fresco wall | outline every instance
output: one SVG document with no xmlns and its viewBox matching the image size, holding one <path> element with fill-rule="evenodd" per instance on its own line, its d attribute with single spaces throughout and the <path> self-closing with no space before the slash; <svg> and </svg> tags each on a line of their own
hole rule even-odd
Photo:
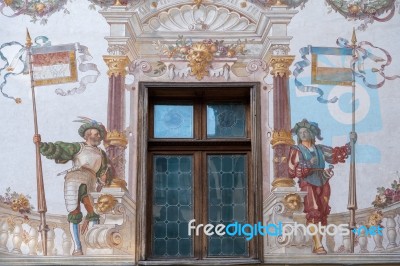
<svg viewBox="0 0 400 266">
<path fill-rule="evenodd" d="M 0 43 L 15 41 L 25 43 L 27 27 L 32 37 L 46 35 L 53 44 L 65 44 L 78 42 L 87 47 L 93 59 L 89 61 L 96 64 L 100 74 L 95 83 L 89 83 L 83 92 L 65 96 L 58 95 L 55 90 L 60 88 L 67 92 L 77 84 L 66 84 L 40 87 L 36 88 L 36 97 L 39 131 L 43 141 L 62 141 L 75 142 L 82 140 L 77 133 L 80 124 L 72 122 L 79 116 L 86 116 L 106 124 L 107 116 L 108 78 L 107 74 L 108 68 L 102 59 L 107 53 L 108 43 L 104 37 L 110 35 L 110 27 L 103 16 L 98 13 L 99 7 L 93 6 L 96 10 L 89 8 L 90 3 L 74 1 L 66 3 L 65 7 L 68 11 L 55 13 L 43 20 L 33 22 L 31 17 L 24 15 L 9 17 L 0 14 L 1 33 Z M 390 188 L 394 180 L 400 181 L 397 157 L 398 136 L 400 132 L 398 117 L 398 102 L 400 98 L 400 78 L 385 81 L 383 86 L 377 89 L 368 88 L 361 80 L 357 80 L 356 129 L 358 135 L 356 157 L 357 195 L 358 209 L 364 209 L 373 206 L 372 202 L 376 199 L 378 187 Z M 391 64 L 386 67 L 385 72 L 387 76 L 399 75 L 400 63 L 399 43 L 400 17 L 397 8 L 392 19 L 385 22 L 370 22 L 365 29 L 359 27 L 364 21 L 347 19 L 335 11 L 328 13 L 329 8 L 324 1 L 311 0 L 302 7 L 295 8 L 298 12 L 293 18 L 287 28 L 287 35 L 292 36 L 289 55 L 296 55 L 290 70 L 294 73 L 295 63 L 302 60 L 299 50 L 309 45 L 317 47 L 337 47 L 336 40 L 340 37 L 350 40 L 355 26 L 358 41 L 366 41 L 387 51 L 391 57 Z M 18 104 L 13 100 L 5 97 L 0 97 L 0 132 L 2 148 L 0 166 L 2 177 L 0 183 L 0 195 L 5 195 L 7 189 L 31 196 L 31 204 L 36 207 L 35 148 L 32 143 L 33 129 L 33 119 L 29 79 L 28 74 L 9 77 L 2 91 L 11 96 L 21 98 L 22 102 Z M 289 80 L 291 122 L 293 126 L 304 118 L 318 123 L 322 131 L 323 144 L 331 146 L 340 146 L 349 141 L 348 135 L 351 130 L 351 87 L 326 85 L 322 86 L 326 100 L 338 96 L 337 103 L 321 103 L 317 101 L 317 94 L 302 92 L 296 88 L 293 74 Z M 55 164 L 49 160 L 43 159 L 43 173 L 48 212 L 52 214 L 66 215 L 63 195 L 63 177 L 56 175 L 68 168 L 64 165 Z M 331 213 L 347 212 L 348 185 L 349 181 L 349 162 L 335 167 L 335 175 L 331 180 Z M 348 63 L 348 59 L 326 58 L 322 62 L 328 66 Z M 305 84 L 310 84 L 311 71 L 309 67 L 298 78 Z M 372 83 L 377 83 L 383 80 L 374 73 L 368 72 L 368 80 Z M 16 54 L 17 50 L 6 47 L 1 50 L 6 55 Z M 129 124 L 130 102 L 126 96 L 126 120 Z M 6 1 L 1 1 L 3 13 L 9 11 L 4 5 Z M 127 83 L 134 82 L 133 77 L 126 76 Z M 384 57 L 382 50 L 375 50 L 378 56 Z M 272 77 L 268 76 L 265 81 L 272 85 Z M 271 167 L 269 178 L 272 183 L 273 177 L 273 170 Z M 365 68 L 372 67 L 371 63 L 365 62 Z M 273 121 L 267 121 L 272 128 Z M 1 80 L 6 72 L 2 71 Z M 268 173 L 263 173 L 265 179 Z M 378 62 L 375 67 L 380 67 Z"/>
</svg>

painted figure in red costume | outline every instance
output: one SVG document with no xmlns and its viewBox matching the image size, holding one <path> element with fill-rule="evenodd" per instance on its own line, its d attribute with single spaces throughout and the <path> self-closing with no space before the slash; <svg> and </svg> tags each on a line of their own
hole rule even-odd
<svg viewBox="0 0 400 266">
<path fill-rule="evenodd" d="M 344 163 L 351 153 L 350 143 L 348 143 L 344 146 L 335 148 L 315 143 L 316 139 L 322 140 L 321 131 L 317 123 L 308 121 L 304 119 L 300 122 L 296 123 L 295 127 L 291 130 L 293 134 L 297 135 L 297 145 L 292 146 L 290 150 L 288 163 L 289 165 L 289 176 L 292 178 L 298 178 L 301 191 L 308 192 L 304 199 L 304 211 L 306 215 L 307 224 L 315 224 L 310 228 L 318 228 L 319 225 L 327 226 L 327 218 L 330 212 L 329 200 L 331 191 L 330 190 L 329 179 L 334 175 L 333 170 L 333 164 Z M 322 244 L 322 236 L 318 233 L 313 236 L 313 253 L 320 254 L 327 254 Z M 331 164 L 325 168 L 325 162 Z M 356 135 L 353 136 L 356 140 Z"/>
</svg>

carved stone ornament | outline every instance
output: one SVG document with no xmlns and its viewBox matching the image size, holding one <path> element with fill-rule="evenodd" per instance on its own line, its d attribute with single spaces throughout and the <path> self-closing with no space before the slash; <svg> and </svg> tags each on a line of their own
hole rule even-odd
<svg viewBox="0 0 400 266">
<path fill-rule="evenodd" d="M 203 77 L 208 75 L 209 70 L 208 72 L 210 66 L 213 59 L 213 54 L 210 50 L 209 46 L 203 43 L 197 43 L 193 44 L 186 58 L 189 62 L 189 66 L 191 67 L 191 74 L 192 76 L 196 76 L 196 79 L 199 80 L 203 79 Z"/>
<path fill-rule="evenodd" d="M 126 55 L 129 51 L 128 47 L 125 45 L 117 44 L 113 44 L 108 46 L 107 52 L 111 55 L 116 56 L 114 55 L 121 56 Z"/>
<path fill-rule="evenodd" d="M 113 195 L 109 194 L 104 194 L 98 198 L 96 205 L 95 203 L 95 208 L 98 213 L 107 213 L 113 210 L 117 202 L 117 201 Z"/>
<path fill-rule="evenodd" d="M 272 56 L 272 58 L 270 60 L 269 64 L 272 68 L 271 72 L 270 72 L 273 76 L 277 77 L 278 76 L 282 77 L 286 75 L 287 78 L 291 73 L 289 70 L 290 65 L 291 65 L 294 60 L 295 56 Z"/>
<path fill-rule="evenodd" d="M 288 45 L 277 44 L 273 44 L 275 45 L 271 45 L 270 50 L 272 53 L 272 55 L 288 55 L 290 49 Z"/>
<path fill-rule="evenodd" d="M 271 143 L 273 149 L 276 145 L 294 145 L 295 143 L 293 139 L 290 131 L 281 130 L 279 131 L 273 131 L 273 132 Z"/>
<path fill-rule="evenodd" d="M 111 56 L 103 56 L 103 59 L 107 65 L 109 69 L 107 73 L 110 78 L 112 75 L 116 76 L 120 75 L 124 77 L 125 77 L 127 73 L 126 68 L 129 62 L 129 60 L 127 56 L 118 56 L 115 55 Z"/>
<path fill-rule="evenodd" d="M 294 193 L 290 193 L 285 196 L 283 200 L 284 205 L 288 210 L 292 211 L 296 211 L 300 210 L 301 206 L 301 198 L 298 194 Z"/>
<path fill-rule="evenodd" d="M 116 146 L 126 148 L 128 142 L 127 139 L 126 134 L 123 132 L 119 132 L 115 130 L 112 131 L 108 132 L 107 131 L 107 135 L 104 141 L 104 145 L 107 149 L 108 146 Z"/>
<path fill-rule="evenodd" d="M 186 5 L 178 7 L 174 7 L 162 12 L 154 14 L 143 26 L 144 32 L 183 32 L 202 31 L 223 32 L 225 31 L 254 33 L 257 27 L 255 23 L 248 18 L 237 12 L 228 9 L 224 7 L 218 7 L 214 5 L 203 5 L 198 8 L 196 6 Z"/>
</svg>

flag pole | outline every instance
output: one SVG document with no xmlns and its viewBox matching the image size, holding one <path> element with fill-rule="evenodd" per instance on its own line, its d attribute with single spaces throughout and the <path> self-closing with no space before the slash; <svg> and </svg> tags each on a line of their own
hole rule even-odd
<svg viewBox="0 0 400 266">
<path fill-rule="evenodd" d="M 46 215 L 47 209 L 45 195 L 43 178 L 41 157 L 40 152 L 40 141 L 35 143 L 36 157 L 36 166 L 37 188 L 37 192 L 38 212 L 40 215 L 40 222 L 39 231 L 41 234 L 43 254 L 45 256 L 47 256 L 47 231 L 49 230 L 46 224 Z M 35 96 L 34 82 L 33 75 L 31 55 L 31 51 L 32 41 L 28 29 L 27 30 L 26 35 L 26 39 L 27 57 L 29 64 L 29 70 L 31 82 L 31 87 L 33 108 L 34 124 L 34 128 L 35 136 L 39 136 L 38 129 L 37 116 Z"/>
<path fill-rule="evenodd" d="M 356 88 L 355 79 L 354 68 L 352 65 L 352 126 L 352 131 L 350 134 L 351 156 L 350 166 L 349 187 L 349 193 L 347 209 L 349 210 L 350 218 L 349 224 L 350 232 L 350 252 L 354 254 L 354 245 L 355 235 L 353 231 L 356 227 L 355 216 L 355 210 L 357 210 L 356 187 L 356 182 L 355 159 L 355 140 L 352 136 L 356 135 L 355 126 L 355 92 Z M 353 61 L 356 56 L 357 37 L 356 39 L 355 29 L 353 27 L 352 41 L 353 52 L 352 50 Z"/>
</svg>

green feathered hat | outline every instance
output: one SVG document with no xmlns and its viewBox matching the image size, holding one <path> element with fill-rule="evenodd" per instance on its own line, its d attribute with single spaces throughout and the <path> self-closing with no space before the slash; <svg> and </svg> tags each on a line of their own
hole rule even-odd
<svg viewBox="0 0 400 266">
<path fill-rule="evenodd" d="M 79 120 L 75 120 L 72 122 L 77 122 L 84 123 L 79 127 L 78 131 L 79 135 L 83 138 L 84 138 L 85 132 L 89 129 L 96 129 L 99 131 L 101 139 L 104 140 L 106 136 L 107 132 L 106 129 L 103 124 L 92 119 L 85 117 L 79 116 L 77 117 L 81 119 Z"/>
<path fill-rule="evenodd" d="M 320 140 L 324 139 L 321 136 L 321 131 L 316 122 L 310 122 L 306 119 L 304 119 L 300 122 L 296 123 L 293 129 L 291 129 L 291 133 L 294 135 L 297 135 L 300 128 L 305 128 L 309 129 L 312 134 L 319 140 Z"/>
</svg>

